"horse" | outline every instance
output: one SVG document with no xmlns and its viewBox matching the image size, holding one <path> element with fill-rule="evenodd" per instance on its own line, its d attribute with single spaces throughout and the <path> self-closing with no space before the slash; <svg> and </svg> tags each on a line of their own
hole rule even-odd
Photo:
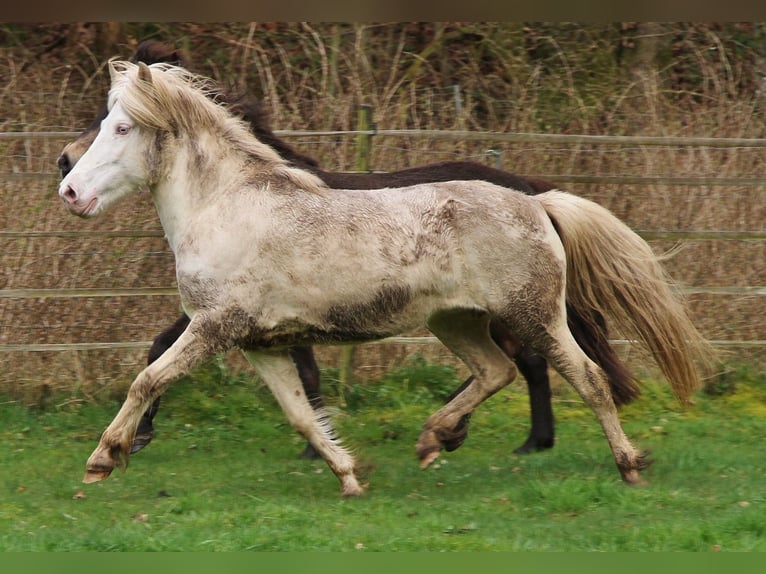
<svg viewBox="0 0 766 574">
<path fill-rule="evenodd" d="M 255 136 L 292 164 L 312 172 L 329 187 L 340 189 L 375 189 L 441 181 L 464 180 L 482 180 L 529 194 L 536 194 L 555 189 L 555 184 L 540 178 L 522 177 L 472 161 L 447 161 L 388 173 L 341 173 L 322 170 L 316 160 L 297 151 L 273 133 L 268 117 L 259 102 L 228 94 L 217 93 L 217 97 L 228 103 L 231 111 L 246 120 Z M 555 429 L 551 398 L 551 390 L 546 361 L 526 348 L 516 348 L 499 328 L 492 332 L 495 342 L 510 355 L 527 383 L 530 408 L 531 426 L 528 438 L 513 452 L 523 454 L 553 448 L 555 440 Z M 585 352 L 607 372 L 612 396 L 618 406 L 626 404 L 638 397 L 640 392 L 638 381 L 623 364 L 607 341 L 607 328 L 604 318 L 597 318 L 603 338 L 599 345 L 585 347 Z M 294 347 L 290 351 L 311 404 L 318 408 L 324 407 L 320 391 L 320 377 L 319 368 L 310 347 Z M 189 68 L 184 53 L 162 42 L 150 40 L 140 43 L 130 61 L 137 63 L 168 63 Z M 79 137 L 64 148 L 57 161 L 63 178 L 67 174 L 92 143 L 107 112 L 105 107 Z M 176 321 L 155 338 L 148 353 L 148 365 L 159 358 L 183 333 L 191 319 L 183 313 Z M 154 436 L 153 420 L 159 408 L 159 398 L 144 412 L 132 449 L 133 454 L 147 445 Z M 454 430 L 454 435 L 444 446 L 449 451 L 457 449 L 466 438 L 470 414 Z M 574 308 L 567 311 L 570 327 L 581 345 L 588 342 L 578 334 L 582 320 Z M 318 456 L 309 443 L 300 455 L 306 459 Z M 472 382 L 471 376 L 446 399 L 451 400 Z"/>
<path fill-rule="evenodd" d="M 474 378 L 471 384 L 428 418 L 415 447 L 422 469 L 435 460 L 460 421 L 486 399 L 512 382 L 518 370 L 490 333 L 499 330 L 518 347 L 525 346 L 542 356 L 575 388 L 601 425 L 624 483 L 643 484 L 640 473 L 651 461 L 631 443 L 623 430 L 604 370 L 587 356 L 567 324 L 567 305 L 578 309 L 584 319 L 611 315 L 663 350 L 672 390 L 685 402 L 700 383 L 697 364 L 710 358 L 710 346 L 696 329 L 658 258 L 641 238 L 606 209 L 588 200 L 556 190 L 532 196 L 482 181 L 452 181 L 378 190 L 338 190 L 328 187 L 317 175 L 292 165 L 253 135 L 245 123 L 207 95 L 214 90 L 209 81 L 178 66 L 111 61 L 108 112 L 92 145 L 62 181 L 57 194 L 71 213 L 84 218 L 99 216 L 117 202 L 144 189 L 150 193 L 175 260 L 179 295 L 190 324 L 169 350 L 141 371 L 132 383 L 123 404 L 86 463 L 85 483 L 103 480 L 117 467 L 126 468 L 140 417 L 170 383 L 216 354 L 238 347 L 274 395 L 292 426 L 314 446 L 339 480 L 343 497 L 358 496 L 364 491 L 355 473 L 356 459 L 338 440 L 326 410 L 311 406 L 289 352 L 290 347 L 321 344 L 348 344 L 381 339 L 425 326 L 466 365 Z M 596 346 L 601 341 L 597 320 L 583 322 L 584 335 Z"/>
</svg>

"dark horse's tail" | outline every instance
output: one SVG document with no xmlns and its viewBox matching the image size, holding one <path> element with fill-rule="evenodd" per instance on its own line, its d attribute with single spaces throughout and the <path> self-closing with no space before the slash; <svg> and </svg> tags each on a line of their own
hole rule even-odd
<svg viewBox="0 0 766 574">
<path fill-rule="evenodd" d="M 638 394 L 637 383 L 617 357 L 607 339 L 606 318 L 613 320 L 621 335 L 635 337 L 651 354 L 680 400 L 687 402 L 691 393 L 699 384 L 698 367 L 709 367 L 712 363 L 713 351 L 709 344 L 695 328 L 688 316 L 685 303 L 648 244 L 606 209 L 591 201 L 561 191 L 550 191 L 536 196 L 554 223 L 565 249 L 567 266 L 567 282 L 566 295 L 570 329 L 583 350 L 604 369 L 609 378 L 615 402 L 627 402 Z"/>
</svg>

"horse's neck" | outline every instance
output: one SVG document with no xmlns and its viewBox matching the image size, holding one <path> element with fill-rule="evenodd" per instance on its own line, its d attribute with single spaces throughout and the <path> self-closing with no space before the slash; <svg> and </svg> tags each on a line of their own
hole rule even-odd
<svg viewBox="0 0 766 574">
<path fill-rule="evenodd" d="M 164 182 L 152 189 L 152 197 L 166 237 L 173 252 L 177 252 L 177 247 L 183 236 L 194 214 L 193 204 L 181 184 L 174 182 Z"/>
<path fill-rule="evenodd" d="M 173 251 L 177 253 L 177 247 L 187 234 L 192 233 L 195 219 L 201 212 L 224 200 L 225 195 L 242 185 L 242 176 L 246 159 L 235 153 L 222 153 L 218 156 L 207 156 L 202 167 L 199 156 L 192 152 L 191 146 L 182 146 L 168 153 L 163 175 L 152 188 L 152 197 L 167 239 Z"/>
<path fill-rule="evenodd" d="M 291 188 L 300 196 L 305 195 L 322 194 L 324 187 L 320 179 L 310 172 L 280 163 L 278 154 L 272 152 L 259 156 L 260 149 L 241 148 L 226 142 L 216 134 L 202 132 L 191 137 L 180 138 L 174 146 L 166 148 L 163 152 L 162 166 L 152 188 L 152 194 L 164 231 L 172 249 L 178 255 L 177 246 L 191 233 L 197 233 L 193 225 L 201 219 L 197 216 L 205 211 L 205 223 L 226 225 L 226 221 L 220 221 L 217 212 L 223 212 L 229 209 L 234 195 L 246 188 L 262 188 L 264 192 L 274 185 L 283 188 L 282 192 Z M 247 204 L 252 205 L 253 198 L 249 197 Z"/>
</svg>

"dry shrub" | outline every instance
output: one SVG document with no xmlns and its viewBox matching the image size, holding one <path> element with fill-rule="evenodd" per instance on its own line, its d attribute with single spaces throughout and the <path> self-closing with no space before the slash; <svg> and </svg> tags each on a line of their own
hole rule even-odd
<svg viewBox="0 0 766 574">
<path fill-rule="evenodd" d="M 300 23 L 206 24 L 34 24 L 0 26 L 0 74 L 7 80 L 0 90 L 0 131 L 80 130 L 89 123 L 109 88 L 105 64 L 111 56 L 128 57 L 140 40 L 153 37 L 176 43 L 190 54 L 192 67 L 233 91 L 244 92 L 263 101 L 277 129 L 354 130 L 359 104 L 372 105 L 378 129 L 397 129 L 762 138 L 764 134 L 763 65 L 763 27 L 749 24 L 546 24 L 452 23 L 324 24 Z M 522 175 L 761 178 L 766 160 L 761 148 L 739 148 L 525 144 L 506 145 L 494 139 L 460 140 L 375 136 L 370 168 L 391 170 L 439 160 L 473 158 Z M 161 238 L 88 239 L 18 237 L 2 239 L 0 289 L 173 286 L 172 255 Z M 149 341 L 175 318 L 179 309 L 175 297 L 124 297 L 96 299 L 3 299 L 0 308 L 0 344 Z M 563 188 L 602 203 L 637 230 L 763 231 L 766 211 L 763 186 L 562 184 Z M 158 222 L 147 197 L 93 222 L 70 217 L 55 198 L 55 159 L 67 138 L 55 140 L 0 140 L 0 173 L 9 174 L 49 173 L 49 178 L 0 180 L 0 222 L 6 231 L 51 231 L 158 230 Z M 141 350 L 4 353 L 0 391 L 34 404 L 52 390 L 100 398 L 111 388 L 122 390 L 145 361 Z M 688 241 L 668 264 L 675 278 L 691 286 L 766 286 L 764 241 Z M 766 340 L 760 319 L 765 310 L 763 296 L 690 295 L 691 310 L 702 331 L 711 339 Z M 305 136 L 289 140 L 329 169 L 350 170 L 357 164 L 354 138 Z M 414 349 L 399 345 L 370 345 L 359 349 L 355 374 L 371 379 Z M 757 362 L 764 359 L 763 347 L 733 349 L 731 356 Z M 324 349 L 319 356 L 326 366 L 337 361 L 337 349 Z M 428 350 L 434 360 L 455 361 L 438 345 Z M 640 370 L 650 368 L 626 346 L 625 357 Z M 655 241 L 658 253 L 674 247 L 674 242 Z"/>
</svg>

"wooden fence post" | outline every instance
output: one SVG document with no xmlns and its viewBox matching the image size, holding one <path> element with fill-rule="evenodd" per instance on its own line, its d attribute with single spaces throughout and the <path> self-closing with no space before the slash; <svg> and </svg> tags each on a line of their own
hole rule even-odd
<svg viewBox="0 0 766 574">
<path fill-rule="evenodd" d="M 371 171 L 370 163 L 372 143 L 372 134 L 368 133 L 359 133 L 356 137 L 356 161 L 355 170 L 363 172 L 367 172 Z M 374 125 L 372 121 L 372 106 L 368 105 L 360 105 L 358 112 L 357 125 L 356 130 L 360 132 L 368 132 L 374 130 Z"/>
</svg>

